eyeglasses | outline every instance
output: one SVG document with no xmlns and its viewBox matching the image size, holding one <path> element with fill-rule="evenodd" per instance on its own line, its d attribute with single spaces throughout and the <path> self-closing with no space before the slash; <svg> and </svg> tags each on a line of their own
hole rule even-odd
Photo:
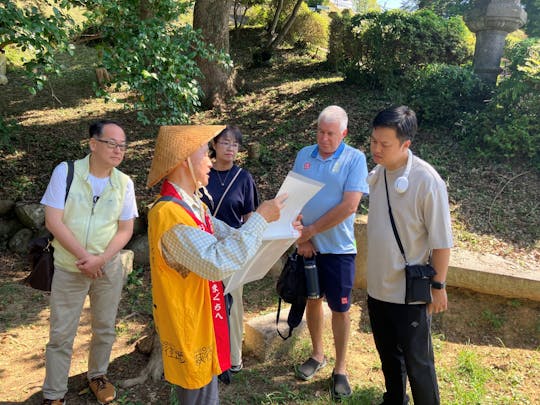
<svg viewBox="0 0 540 405">
<path fill-rule="evenodd" d="M 232 147 L 234 149 L 238 149 L 239 147 L 239 143 L 232 143 L 228 141 L 218 141 L 217 143 L 223 147 L 226 148 Z"/>
<path fill-rule="evenodd" d="M 96 141 L 107 144 L 107 147 L 110 149 L 114 149 L 118 147 L 121 151 L 126 151 L 127 147 L 127 144 L 125 143 L 120 144 L 115 142 L 114 140 L 104 140 L 96 138 L 94 138 Z"/>
</svg>

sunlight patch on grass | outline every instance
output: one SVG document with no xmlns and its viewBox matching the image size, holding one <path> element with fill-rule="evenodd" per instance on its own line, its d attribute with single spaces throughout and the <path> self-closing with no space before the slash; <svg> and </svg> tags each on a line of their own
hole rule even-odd
<svg viewBox="0 0 540 405">
<path fill-rule="evenodd" d="M 308 89 L 316 85 L 317 86 L 333 84 L 341 82 L 344 80 L 342 76 L 329 76 L 327 77 L 316 77 L 293 81 L 289 81 L 278 86 L 279 91 L 285 94 L 296 94 L 300 91 L 304 89 Z"/>
<path fill-rule="evenodd" d="M 43 114 L 43 110 L 28 110 L 21 116 L 20 123 L 23 126 L 48 125 L 62 123 L 68 121 L 73 121 L 73 119 L 78 119 L 82 120 L 87 119 L 88 115 L 93 113 L 98 117 L 104 113 L 116 111 L 123 111 L 124 109 L 122 105 L 110 103 L 104 103 L 97 100 L 91 100 L 92 103 L 85 104 L 85 109 L 82 111 L 80 107 L 66 108 L 58 108 L 49 110 L 49 114 Z"/>
<path fill-rule="evenodd" d="M 476 352 L 471 349 L 466 349 L 458 352 L 457 363 L 452 369 L 448 370 L 442 369 L 440 373 L 440 378 L 446 381 L 450 382 L 452 393 L 452 398 L 448 403 L 453 405 L 472 404 L 477 404 L 484 403 L 486 392 L 486 382 L 490 379 L 492 375 L 491 371 L 480 363 Z"/>
</svg>

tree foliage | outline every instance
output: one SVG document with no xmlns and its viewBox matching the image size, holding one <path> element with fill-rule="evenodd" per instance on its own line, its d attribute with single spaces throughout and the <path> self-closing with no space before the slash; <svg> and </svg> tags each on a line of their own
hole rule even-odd
<svg viewBox="0 0 540 405">
<path fill-rule="evenodd" d="M 328 6 L 330 2 L 330 0 L 308 0 L 304 2 L 308 5 L 307 6 L 314 8 L 318 6 Z"/>
<path fill-rule="evenodd" d="M 234 24 L 236 30 L 242 27 L 246 20 L 246 16 L 249 11 L 252 7 L 259 6 L 265 4 L 268 0 L 234 0 L 233 4 L 233 8 Z"/>
<path fill-rule="evenodd" d="M 381 6 L 378 4 L 377 0 L 354 0 L 353 2 L 355 11 L 360 14 L 362 14 L 373 11 L 381 11 Z"/>
<path fill-rule="evenodd" d="M 73 25 L 73 21 L 65 11 L 70 6 L 68 1 L 54 2 L 46 1 L 42 2 L 43 10 L 35 6 L 25 7 L 18 2 L 8 0 L 0 3 L 0 51 L 9 45 L 14 45 L 24 51 L 29 50 L 30 57 L 24 61 L 24 71 L 32 81 L 32 86 L 28 89 L 33 94 L 42 89 L 49 76 L 61 73 L 61 66 L 54 57 L 64 51 L 70 51 L 69 39 L 70 31 Z"/>
<path fill-rule="evenodd" d="M 329 23 L 328 16 L 312 11 L 308 8 L 307 4 L 303 3 L 285 39 L 288 42 L 302 49 L 310 47 L 326 47 L 328 43 L 328 33 Z"/>
<path fill-rule="evenodd" d="M 467 38 L 470 34 L 461 18 L 456 17 L 447 19 L 437 16 L 429 10 L 422 10 L 412 13 L 404 12 L 399 9 L 380 13 L 374 12 L 341 19 L 344 26 L 338 32 L 345 40 L 339 56 L 332 56 L 335 66 L 344 71 L 347 79 L 375 88 L 391 88 L 399 86 L 401 79 L 408 70 L 418 68 L 431 63 L 461 64 L 470 59 L 472 52 L 472 44 L 468 43 Z"/>
<path fill-rule="evenodd" d="M 63 51 L 72 51 L 69 42 L 69 35 L 73 22 L 71 18 L 66 14 L 65 9 L 70 6 L 66 0 L 55 3 L 45 1 L 41 4 L 44 8 L 48 6 L 50 13 L 35 6 L 25 7 L 17 2 L 8 0 L 0 2 L 0 52 L 4 52 L 5 48 L 9 45 L 15 46 L 19 48 L 30 56 L 23 61 L 23 71 L 30 80 L 31 84 L 28 88 L 31 94 L 35 94 L 42 89 L 51 75 L 60 75 L 63 67 L 58 63 L 56 56 Z M 6 120 L 0 111 L 0 146 L 10 147 L 10 134 L 16 125 L 14 120 Z"/>
<path fill-rule="evenodd" d="M 432 11 L 436 14 L 440 16 L 446 17 L 463 15 L 469 11 L 475 4 L 475 0 L 404 0 L 406 3 L 406 9 L 410 10 L 423 9 L 427 9 Z M 540 0 L 521 0 L 520 2 L 527 12 L 528 16 L 527 22 L 522 29 L 530 36 L 540 37 Z"/>
<path fill-rule="evenodd" d="M 443 17 L 459 16 L 463 16 L 465 12 L 469 10 L 472 5 L 473 1 L 469 0 L 416 0 L 418 9 L 425 9 L 433 11 L 436 14 Z"/>
<path fill-rule="evenodd" d="M 474 73 L 471 65 L 463 67 L 461 66 L 436 63 L 427 65 L 419 69 L 411 69 L 405 76 L 404 84 L 401 89 L 406 94 L 404 102 L 415 110 L 417 114 L 422 127 L 440 127 L 442 122 L 446 128 L 452 129 L 452 125 L 462 125 L 465 114 L 476 114 L 485 108 L 485 100 L 489 97 L 491 88 Z"/>
<path fill-rule="evenodd" d="M 228 64 L 226 55 L 218 52 L 212 47 L 204 44 L 199 33 L 189 25 L 180 25 L 175 22 L 192 4 L 188 1 L 162 0 L 91 0 L 86 3 L 88 8 L 87 19 L 99 26 L 103 41 L 100 50 L 102 57 L 101 64 L 111 74 L 117 90 L 125 86 L 137 97 L 125 106 L 138 110 L 138 119 L 145 124 L 152 122 L 159 125 L 187 123 L 191 114 L 200 106 L 201 90 L 197 79 L 202 76 L 195 59 L 218 60 Z M 97 94 L 110 99 L 110 93 L 105 88 L 96 88 Z"/>
<path fill-rule="evenodd" d="M 528 15 L 528 20 L 523 29 L 529 36 L 540 37 L 540 0 L 522 0 L 521 3 L 523 4 Z"/>
<path fill-rule="evenodd" d="M 510 62 L 508 70 L 495 90 L 495 94 L 480 114 L 474 114 L 469 117 L 468 127 L 471 129 L 468 135 L 473 144 L 482 146 L 481 150 L 487 157 L 503 155 L 508 158 L 529 159 L 535 167 L 540 168 L 540 150 L 537 146 L 540 142 L 540 93 L 540 38 L 531 38 L 518 43 L 508 50 L 505 56 Z"/>
</svg>

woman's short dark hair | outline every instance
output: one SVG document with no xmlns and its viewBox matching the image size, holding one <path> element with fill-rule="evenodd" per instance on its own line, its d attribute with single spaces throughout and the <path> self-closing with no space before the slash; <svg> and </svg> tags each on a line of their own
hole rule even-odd
<svg viewBox="0 0 540 405">
<path fill-rule="evenodd" d="M 103 133 L 103 129 L 105 125 L 112 124 L 116 125 L 120 127 L 121 127 L 119 123 L 113 120 L 101 120 L 92 123 L 89 128 L 89 134 L 90 138 L 95 137 L 101 137 Z"/>
<path fill-rule="evenodd" d="M 231 125 L 227 125 L 225 129 L 224 129 L 217 135 L 213 139 L 214 142 L 216 142 L 220 139 L 225 136 L 229 136 L 233 138 L 238 144 L 242 145 L 242 134 L 240 130 L 237 126 Z M 216 152 L 211 143 L 209 146 L 209 155 L 212 159 L 216 157 Z"/>
<path fill-rule="evenodd" d="M 407 140 L 412 140 L 417 131 L 418 126 L 415 112 L 407 106 L 394 106 L 379 112 L 373 121 L 373 128 L 385 127 L 386 128 L 392 128 L 396 130 L 397 136 L 401 144 Z"/>
</svg>

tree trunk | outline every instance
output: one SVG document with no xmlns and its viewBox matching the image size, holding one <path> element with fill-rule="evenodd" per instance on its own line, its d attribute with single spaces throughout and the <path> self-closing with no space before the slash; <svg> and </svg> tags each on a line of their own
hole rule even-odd
<svg viewBox="0 0 540 405">
<path fill-rule="evenodd" d="M 140 349 L 138 345 L 139 351 L 151 354 L 149 360 L 145 368 L 140 373 L 138 377 L 133 378 L 121 381 L 119 384 L 124 388 L 128 388 L 145 382 L 150 376 L 153 381 L 159 381 L 163 374 L 163 365 L 161 345 L 159 336 L 155 330 L 153 330 L 152 334 L 146 337 L 145 349 Z"/>
<path fill-rule="evenodd" d="M 271 51 L 275 49 L 283 40 L 291 27 L 295 19 L 299 9 L 303 1 L 304 0 L 297 0 L 297 1 L 291 14 L 288 18 L 283 27 L 277 36 L 273 36 L 267 48 Z"/>
<path fill-rule="evenodd" d="M 275 33 L 279 19 L 283 6 L 283 0 L 278 0 L 275 13 L 268 32 L 269 38 L 269 43 L 272 42 L 275 37 Z"/>
<path fill-rule="evenodd" d="M 196 0 L 194 8 L 193 27 L 201 30 L 204 41 L 208 44 L 212 44 L 217 50 L 225 53 L 229 53 L 229 30 L 228 25 L 231 0 Z M 236 94 L 236 90 L 234 84 L 235 71 L 230 71 L 216 63 L 201 59 L 197 59 L 197 63 L 203 75 L 200 84 L 204 94 L 202 101 L 203 106 L 211 108 L 219 104 L 230 96 Z"/>
<path fill-rule="evenodd" d="M 269 64 L 275 50 L 279 44 L 283 41 L 292 25 L 303 1 L 304 0 L 297 0 L 291 13 L 285 22 L 284 26 L 276 33 L 279 16 L 281 13 L 283 5 L 283 0 L 278 0 L 277 6 L 271 26 L 268 32 L 268 38 L 266 43 L 262 46 L 263 47 L 252 54 L 254 66 L 260 66 Z"/>
</svg>

